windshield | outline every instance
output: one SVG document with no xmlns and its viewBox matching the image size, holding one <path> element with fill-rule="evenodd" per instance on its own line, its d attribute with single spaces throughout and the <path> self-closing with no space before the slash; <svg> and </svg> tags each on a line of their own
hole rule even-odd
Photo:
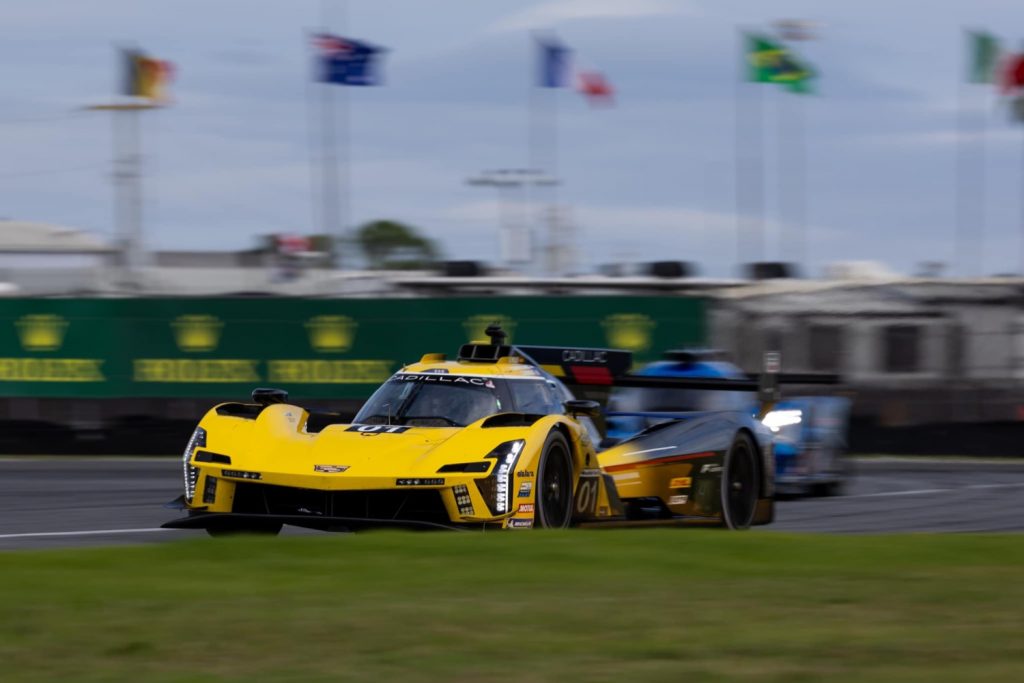
<svg viewBox="0 0 1024 683">
<path fill-rule="evenodd" d="M 355 417 L 355 422 L 361 424 L 386 424 L 428 427 L 435 426 L 465 426 L 502 410 L 502 404 L 493 381 L 487 378 L 436 374 L 403 374 L 394 376 L 377 390 Z"/>
</svg>

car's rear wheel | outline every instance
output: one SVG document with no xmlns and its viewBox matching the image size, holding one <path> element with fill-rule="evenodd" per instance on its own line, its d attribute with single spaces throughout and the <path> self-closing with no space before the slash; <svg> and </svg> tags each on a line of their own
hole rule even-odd
<svg viewBox="0 0 1024 683">
<path fill-rule="evenodd" d="M 571 451 L 565 438 L 559 431 L 554 431 L 548 436 L 543 449 L 537 474 L 537 480 L 535 525 L 542 528 L 567 528 L 571 520 L 573 488 Z"/>
<path fill-rule="evenodd" d="M 279 522 L 247 519 L 243 520 L 225 520 L 217 524 L 211 525 L 205 529 L 210 536 L 217 537 L 240 535 L 244 534 L 249 535 L 276 536 L 282 531 L 283 524 Z"/>
<path fill-rule="evenodd" d="M 725 458 L 721 480 L 721 503 L 723 524 L 730 529 L 748 529 L 755 516 L 760 487 L 760 479 L 756 448 L 750 436 L 741 432 L 735 438 Z"/>
</svg>

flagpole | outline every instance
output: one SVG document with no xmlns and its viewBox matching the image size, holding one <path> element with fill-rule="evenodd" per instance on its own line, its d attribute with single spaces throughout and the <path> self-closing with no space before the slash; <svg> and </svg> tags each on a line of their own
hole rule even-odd
<svg viewBox="0 0 1024 683">
<path fill-rule="evenodd" d="M 967 253 L 970 248 L 970 242 L 968 238 L 968 148 L 969 126 L 967 107 L 967 86 L 963 81 L 962 76 L 957 73 L 957 132 L 955 162 L 954 215 L 954 247 L 953 260 L 957 267 L 956 269 L 962 277 L 967 277 L 971 270 Z"/>
<path fill-rule="evenodd" d="M 550 260 L 548 274 L 554 276 L 560 275 L 563 263 L 563 250 L 558 188 L 557 184 L 552 184 L 549 197 L 550 203 L 547 212 L 548 242 L 548 252 Z M 558 178 L 558 88 L 552 88 L 549 97 L 550 106 L 549 113 L 549 146 L 550 152 L 549 175 L 553 178 Z"/>
<path fill-rule="evenodd" d="M 129 252 L 129 264 L 132 275 L 133 286 L 138 287 L 140 283 L 140 276 L 138 270 L 141 265 L 141 252 L 143 208 L 142 183 L 141 130 L 140 110 L 136 109 L 125 112 L 127 117 L 128 146 L 130 162 L 130 194 L 128 206 Z"/>
<path fill-rule="evenodd" d="M 530 151 L 532 170 L 551 179 L 548 192 L 541 190 L 542 184 L 536 184 L 534 194 L 538 230 L 544 230 L 544 241 L 538 239 L 535 249 L 543 251 L 540 268 L 543 274 L 550 275 L 556 272 L 560 263 L 559 251 L 561 247 L 558 232 L 557 192 L 558 140 L 557 121 L 558 117 L 557 98 L 561 85 L 549 87 L 540 83 L 546 58 L 536 50 L 541 43 L 541 33 L 533 32 L 531 50 L 535 56 L 530 100 L 532 112 Z"/>
<path fill-rule="evenodd" d="M 339 182 L 338 223 L 339 237 L 338 242 L 341 249 L 338 267 L 355 267 L 355 260 L 349 252 L 354 246 L 351 221 L 352 214 L 351 157 L 351 95 L 348 86 L 342 86 L 339 95 L 341 101 L 339 109 L 339 136 L 340 140 L 339 151 Z M 349 34 L 348 0 L 336 0 L 339 4 L 339 24 L 344 35 Z"/>
<path fill-rule="evenodd" d="M 1024 192 L 1020 193 L 1021 231 L 1021 274 L 1024 278 Z M 1021 156 L 1021 183 L 1024 187 L 1024 137 L 1022 137 Z M 1016 122 L 1020 123 L 1022 119 L 1018 118 Z"/>
<path fill-rule="evenodd" d="M 336 106 L 335 88 L 328 82 L 322 82 L 320 86 L 321 92 L 321 117 L 323 152 L 322 157 L 322 200 L 323 232 L 330 238 L 334 248 L 334 267 L 341 269 L 346 262 L 346 241 L 350 211 L 349 126 L 348 96 L 342 87 L 340 108 Z M 325 34 L 330 32 L 332 3 L 339 17 L 340 33 L 346 32 L 347 6 L 344 0 L 321 0 L 321 22 Z"/>
<path fill-rule="evenodd" d="M 313 230 L 324 230 L 326 222 L 321 210 L 322 202 L 322 166 L 320 157 L 323 149 L 322 137 L 317 120 L 318 109 L 315 103 L 317 92 L 317 87 L 324 87 L 319 82 L 318 74 L 314 70 L 306 80 L 305 96 L 306 102 L 306 112 L 307 144 L 309 157 L 310 209 L 310 224 Z M 306 48 L 307 52 L 314 37 L 313 31 L 306 31 Z M 319 58 L 313 63 L 320 67 Z M 328 238 L 330 233 L 325 233 Z"/>
<path fill-rule="evenodd" d="M 764 238 L 763 174 L 762 99 L 761 88 L 747 83 L 748 70 L 747 59 L 747 31 L 742 27 L 737 29 L 740 50 L 739 77 L 736 84 L 734 105 L 735 111 L 735 139 L 737 247 L 737 264 L 742 266 L 748 252 L 753 254 L 751 261 L 763 260 Z M 744 112 L 750 113 L 745 118 Z"/>
<path fill-rule="evenodd" d="M 533 68 L 529 70 L 528 83 L 528 119 L 527 123 L 528 165 L 531 172 L 542 173 L 540 120 L 540 90 L 536 81 L 540 73 L 540 61 L 537 55 L 538 36 L 533 32 L 528 38 L 530 42 L 529 52 L 531 56 Z M 524 186 L 527 199 L 527 218 L 526 228 L 529 232 L 530 262 L 529 268 L 536 273 L 537 263 L 542 255 L 541 242 L 537 234 L 541 221 L 541 191 L 539 185 Z"/>
</svg>

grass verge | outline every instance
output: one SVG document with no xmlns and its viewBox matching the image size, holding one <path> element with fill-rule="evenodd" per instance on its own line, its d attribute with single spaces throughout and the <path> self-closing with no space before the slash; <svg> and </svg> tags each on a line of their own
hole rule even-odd
<svg viewBox="0 0 1024 683">
<path fill-rule="evenodd" d="M 0 553 L 0 677 L 4 681 L 204 681 L 503 681 L 873 681 L 1023 681 L 1024 536 L 927 535 L 854 537 L 665 530 L 486 534 L 397 534 L 191 541 L 139 547 Z"/>
</svg>

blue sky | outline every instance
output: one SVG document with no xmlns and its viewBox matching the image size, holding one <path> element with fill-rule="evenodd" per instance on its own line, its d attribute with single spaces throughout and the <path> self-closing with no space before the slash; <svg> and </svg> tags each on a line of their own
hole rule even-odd
<svg viewBox="0 0 1024 683">
<path fill-rule="evenodd" d="M 309 54 L 303 31 L 318 27 L 325 3 L 333 31 L 388 47 L 385 87 L 350 89 L 352 222 L 388 217 L 409 222 L 439 241 L 450 258 L 497 259 L 497 204 L 494 190 L 468 186 L 465 179 L 483 169 L 526 166 L 532 29 L 555 30 L 583 65 L 604 72 L 617 91 L 615 108 L 592 108 L 574 91 L 557 92 L 560 198 L 574 227 L 581 269 L 612 261 L 667 259 L 695 260 L 708 275 L 732 274 L 737 257 L 734 118 L 739 27 L 768 28 L 775 19 L 795 17 L 819 22 L 818 40 L 797 47 L 821 74 L 818 95 L 797 100 L 768 86 L 762 89 L 768 259 L 793 253 L 780 236 L 793 229 L 778 171 L 792 162 L 779 154 L 779 115 L 798 105 L 806 124 L 806 233 L 810 272 L 837 260 L 872 259 L 908 273 L 922 260 L 957 261 L 962 272 L 1002 272 L 1021 269 L 1023 126 L 1012 127 L 988 87 L 967 86 L 963 98 L 973 121 L 986 126 L 972 150 L 986 149 L 985 226 L 971 225 L 982 253 L 955 247 L 956 120 L 965 58 L 962 27 L 988 27 L 1016 48 L 1024 37 L 1024 7 L 1010 0 L 962 2 L 651 0 L 550 0 L 539 2 L 492 0 L 339 0 L 252 3 L 229 0 L 123 1 L 8 0 L 4 3 L 0 103 L 0 216 L 57 223 L 112 235 L 111 126 L 109 114 L 80 112 L 81 106 L 110 99 L 117 77 L 114 46 L 131 42 L 177 65 L 174 107 L 145 115 L 146 233 L 150 247 L 230 249 L 250 247 L 256 233 L 316 231 L 316 197 L 311 179 Z"/>
</svg>

